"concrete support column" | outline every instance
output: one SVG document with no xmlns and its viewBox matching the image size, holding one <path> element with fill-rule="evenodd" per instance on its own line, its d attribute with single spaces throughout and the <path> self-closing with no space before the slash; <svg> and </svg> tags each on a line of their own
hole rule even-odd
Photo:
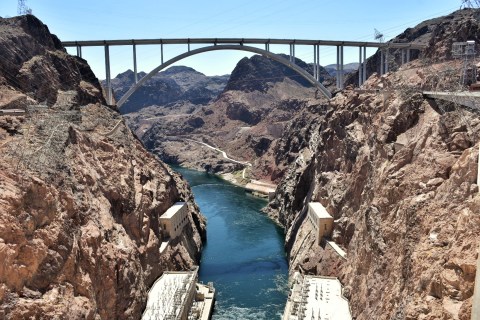
<svg viewBox="0 0 480 320">
<path fill-rule="evenodd" d="M 410 62 L 410 48 L 408 48 L 406 54 L 407 54 L 406 57 L 406 61 L 407 63 Z"/>
<path fill-rule="evenodd" d="M 389 50 L 387 46 L 386 50 L 385 59 L 385 73 L 388 73 L 389 71 Z"/>
<path fill-rule="evenodd" d="M 78 45 L 77 44 L 76 50 L 77 48 L 77 56 L 81 58 L 82 58 L 82 47 Z"/>
<path fill-rule="evenodd" d="M 269 49 L 269 43 L 265 43 L 265 51 L 269 51 L 267 52 L 271 51 Z"/>
<path fill-rule="evenodd" d="M 358 76 L 358 86 L 360 87 L 362 84 L 363 77 L 362 72 L 363 71 L 362 64 L 363 63 L 362 58 L 362 47 L 359 47 L 359 59 Z"/>
<path fill-rule="evenodd" d="M 164 58 L 163 47 L 163 43 L 161 43 L 160 47 L 161 45 L 161 64 L 165 63 L 164 62 Z"/>
<path fill-rule="evenodd" d="M 314 55 L 313 72 L 313 77 L 318 80 L 317 75 L 317 54 L 316 45 L 314 45 L 313 48 Z"/>
<path fill-rule="evenodd" d="M 382 47 L 380 50 L 381 59 L 380 64 L 380 75 L 383 75 L 384 73 L 384 52 Z"/>
<path fill-rule="evenodd" d="M 187 46 L 188 44 L 188 52 L 190 52 L 190 43 L 189 40 Z M 163 63 L 163 62 L 162 61 L 162 63 Z"/>
<path fill-rule="evenodd" d="M 136 44 L 133 44 L 133 58 L 134 74 L 135 84 L 138 83 L 137 65 L 136 50 Z"/>
<path fill-rule="evenodd" d="M 293 55 L 292 62 L 295 63 L 295 44 L 292 44 L 292 49 Z"/>
<path fill-rule="evenodd" d="M 294 44 L 290 44 L 289 47 L 290 45 L 290 62 L 295 63 L 295 48 Z"/>
<path fill-rule="evenodd" d="M 343 49 L 344 49 L 343 45 L 341 46 L 340 47 L 340 81 L 339 86 L 340 84 L 340 89 L 343 89 L 343 85 L 344 81 L 343 76 L 344 78 L 344 54 Z"/>
<path fill-rule="evenodd" d="M 366 81 L 367 77 L 366 62 L 366 46 L 364 46 L 363 49 L 363 58 L 364 56 L 363 71 L 362 73 L 363 77 L 362 84 Z"/>
<path fill-rule="evenodd" d="M 401 49 L 401 65 L 405 64 L 405 49 Z"/>
<path fill-rule="evenodd" d="M 320 45 L 315 46 L 317 47 L 317 80 L 320 80 Z"/>
<path fill-rule="evenodd" d="M 340 87 L 339 82 L 340 84 L 339 78 L 340 60 L 340 48 L 341 47 L 337 46 L 337 51 L 336 68 L 336 85 L 337 89 Z"/>
<path fill-rule="evenodd" d="M 106 77 L 106 85 L 107 105 L 112 105 L 112 101 L 111 84 L 110 64 L 109 50 L 109 46 L 107 45 L 104 46 L 105 53 L 105 57 Z"/>
</svg>

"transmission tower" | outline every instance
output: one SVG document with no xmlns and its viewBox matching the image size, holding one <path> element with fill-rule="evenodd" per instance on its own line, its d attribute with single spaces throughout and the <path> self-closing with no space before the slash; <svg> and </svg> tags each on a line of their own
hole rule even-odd
<svg viewBox="0 0 480 320">
<path fill-rule="evenodd" d="M 381 43 L 385 42 L 384 41 L 384 35 L 375 28 L 374 29 L 374 39 Z"/>
<path fill-rule="evenodd" d="M 461 85 L 469 85 L 477 82 L 477 70 L 475 58 L 476 56 L 475 41 L 471 41 L 461 42 L 454 42 L 452 45 L 452 56 L 456 58 L 461 58 L 463 61 L 463 67 L 461 73 Z"/>
<path fill-rule="evenodd" d="M 462 0 L 462 3 L 461 8 L 476 8 L 480 7 L 480 0 Z"/>
<path fill-rule="evenodd" d="M 32 10 L 26 5 L 26 0 L 18 0 L 17 13 L 19 15 L 21 15 L 32 14 Z"/>
</svg>

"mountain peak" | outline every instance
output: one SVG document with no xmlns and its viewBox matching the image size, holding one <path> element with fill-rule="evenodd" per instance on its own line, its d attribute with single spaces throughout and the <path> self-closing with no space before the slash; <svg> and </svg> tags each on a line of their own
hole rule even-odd
<svg viewBox="0 0 480 320">
<path fill-rule="evenodd" d="M 171 75 L 181 73 L 193 73 L 201 75 L 205 75 L 204 74 L 190 67 L 184 66 L 173 66 L 164 71 L 162 73 L 166 75 Z"/>
<path fill-rule="evenodd" d="M 240 60 L 233 71 L 225 90 L 238 90 L 247 92 L 256 90 L 261 91 L 266 91 L 272 83 L 280 82 L 288 78 L 296 82 L 301 86 L 310 87 L 310 83 L 291 68 L 276 61 L 260 55 L 255 55 L 250 58 L 245 57 Z M 295 58 L 295 64 L 311 74 L 313 73 L 312 66 L 297 58 Z M 322 79 L 328 77 L 328 73 L 321 68 Z M 287 60 L 289 57 L 283 54 L 278 54 Z"/>
</svg>

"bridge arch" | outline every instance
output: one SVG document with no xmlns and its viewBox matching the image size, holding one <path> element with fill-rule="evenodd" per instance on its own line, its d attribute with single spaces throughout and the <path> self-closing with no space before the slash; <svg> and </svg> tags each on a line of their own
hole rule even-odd
<svg viewBox="0 0 480 320">
<path fill-rule="evenodd" d="M 295 64 L 277 54 L 261 49 L 254 47 L 242 45 L 214 45 L 191 50 L 179 55 L 165 62 L 154 69 L 141 79 L 124 94 L 117 103 L 119 109 L 136 90 L 140 88 L 144 83 L 150 79 L 160 71 L 185 58 L 198 54 L 211 51 L 222 50 L 236 50 L 252 52 L 264 56 L 280 63 L 292 69 L 314 86 L 318 88 L 322 94 L 328 98 L 331 98 L 331 93 L 318 81 L 306 71 Z"/>
</svg>

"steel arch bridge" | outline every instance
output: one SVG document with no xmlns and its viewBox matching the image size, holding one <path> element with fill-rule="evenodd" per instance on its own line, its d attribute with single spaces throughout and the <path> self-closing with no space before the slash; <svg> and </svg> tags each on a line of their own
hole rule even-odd
<svg viewBox="0 0 480 320">
<path fill-rule="evenodd" d="M 344 47 L 359 47 L 359 85 L 366 81 L 366 48 L 368 47 L 380 49 L 381 57 L 380 74 L 388 72 L 389 49 L 401 49 L 401 63 L 410 61 L 410 50 L 423 50 L 427 45 L 411 43 L 389 43 L 346 41 L 286 39 L 206 38 L 190 39 L 151 39 L 72 41 L 62 42 L 64 47 L 76 47 L 78 56 L 82 57 L 82 47 L 104 47 L 105 57 L 107 104 L 112 105 L 112 98 L 110 64 L 110 55 L 109 50 L 110 46 L 133 46 L 133 62 L 135 83 L 117 103 L 120 108 L 138 88 L 160 71 L 185 58 L 206 52 L 221 50 L 237 50 L 250 52 L 262 55 L 280 63 L 290 68 L 304 78 L 321 92 L 326 98 L 331 98 L 331 93 L 319 82 L 320 76 L 320 46 L 335 46 L 337 50 L 337 84 L 337 88 L 343 89 L 344 67 L 343 57 Z M 161 64 L 138 81 L 136 49 L 137 45 L 160 45 L 161 59 Z M 297 45 L 312 46 L 314 55 L 313 74 L 309 73 L 295 64 L 295 49 Z M 187 44 L 187 51 L 164 62 L 163 47 L 170 44 Z M 269 44 L 278 44 L 289 45 L 290 49 L 289 60 L 270 51 Z M 191 50 L 190 44 L 201 44 L 206 46 Z M 261 49 L 252 45 L 264 45 L 266 49 Z"/>
</svg>

